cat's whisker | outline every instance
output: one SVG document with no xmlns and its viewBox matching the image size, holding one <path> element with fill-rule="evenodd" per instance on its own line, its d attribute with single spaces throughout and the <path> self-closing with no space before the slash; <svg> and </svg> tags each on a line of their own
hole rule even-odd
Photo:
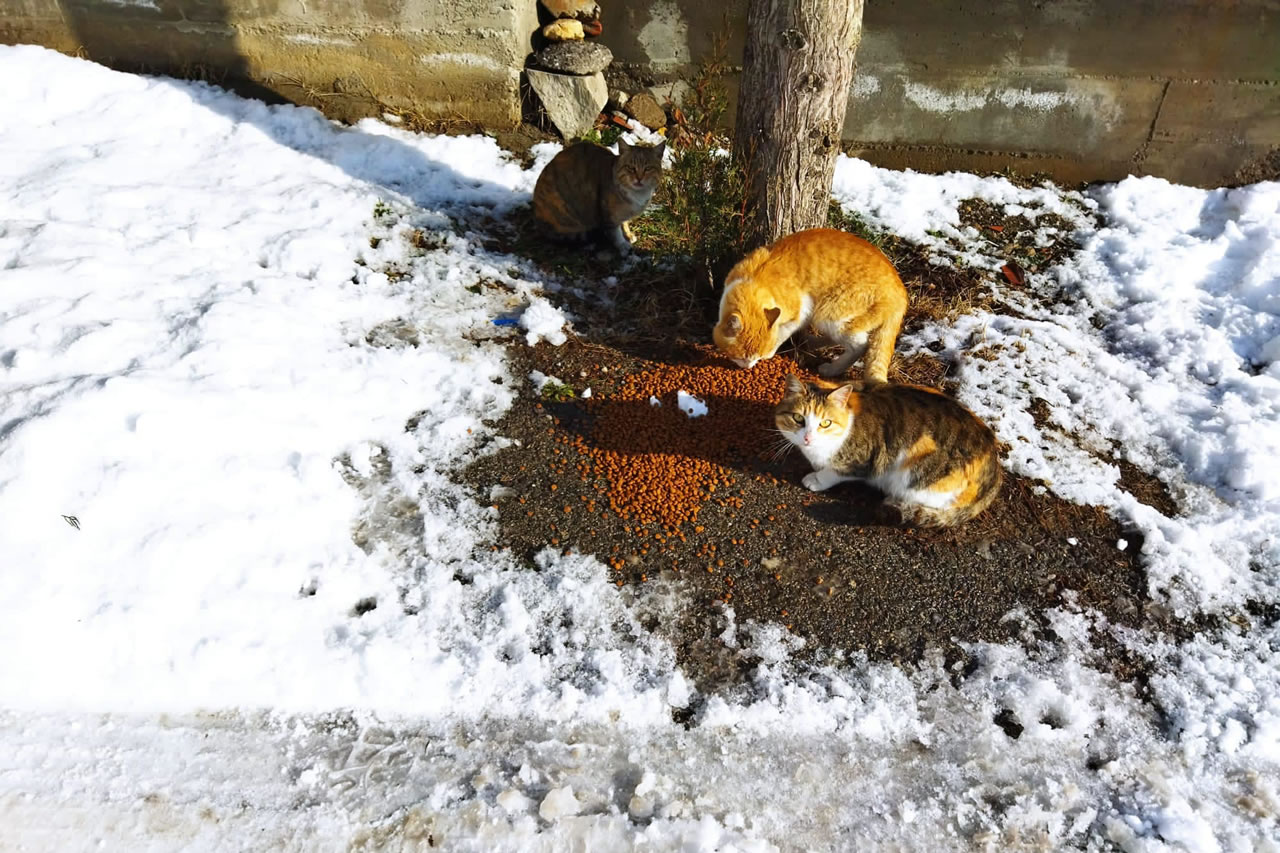
<svg viewBox="0 0 1280 853">
<path fill-rule="evenodd" d="M 776 430 L 779 434 L 766 449 L 767 457 L 769 461 L 776 462 L 780 461 L 793 449 L 794 445 L 780 430 Z"/>
</svg>

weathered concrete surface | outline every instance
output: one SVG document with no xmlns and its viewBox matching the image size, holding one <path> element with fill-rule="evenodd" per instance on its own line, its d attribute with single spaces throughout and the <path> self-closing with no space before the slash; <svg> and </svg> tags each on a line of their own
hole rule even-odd
<svg viewBox="0 0 1280 853">
<path fill-rule="evenodd" d="M 1115 179 L 1130 174 L 1156 174 L 1187 183 L 1214 185 L 1230 181 L 1253 164 L 1264 163 L 1280 146 L 1280 8 L 1278 0 L 953 0 L 880 0 L 866 4 L 863 37 L 844 135 L 847 148 L 877 163 L 926 169 L 1012 167 L 1046 171 L 1065 180 Z M 649 83 L 661 94 L 680 93 L 679 79 L 721 39 L 730 63 L 741 57 L 746 0 L 714 5 L 696 0 L 639 0 L 620 10 L 626 24 L 607 33 L 618 63 L 611 82 Z"/>
<path fill-rule="evenodd" d="M 1280 0 L 876 0 L 867 3 L 855 85 L 844 130 L 846 148 L 882 164 L 920 168 L 1002 168 L 1046 171 L 1065 180 L 1113 179 L 1135 172 L 1203 185 L 1271 176 L 1280 151 Z M 391 109 L 411 111 L 426 119 L 467 120 L 500 129 L 521 120 L 520 76 L 540 22 L 535 0 L 0 0 L 0 42 L 35 42 L 121 67 L 232 81 L 245 79 L 296 102 L 314 104 L 337 118 L 352 118 Z M 603 6 L 604 42 L 615 54 L 609 82 L 651 85 L 661 101 L 721 39 L 730 64 L 741 60 L 746 0 L 635 0 Z"/>
<path fill-rule="evenodd" d="M 35 42 L 118 67 L 221 79 L 252 81 L 292 101 L 314 104 L 343 119 L 390 109 L 415 112 L 427 119 L 460 119 L 493 126 L 510 126 L 520 121 L 520 74 L 538 23 L 535 0 L 193 0 L 0 0 L 0 42 Z"/>
</svg>

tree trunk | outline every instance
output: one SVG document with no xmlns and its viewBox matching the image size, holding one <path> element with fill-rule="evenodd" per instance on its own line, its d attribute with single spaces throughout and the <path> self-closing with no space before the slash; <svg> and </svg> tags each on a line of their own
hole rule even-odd
<svg viewBox="0 0 1280 853">
<path fill-rule="evenodd" d="M 768 243 L 788 234 L 826 224 L 835 165 L 861 31 L 864 0 L 749 0 L 746 37 L 734 142 L 735 156 L 748 181 L 748 248 Z"/>
</svg>

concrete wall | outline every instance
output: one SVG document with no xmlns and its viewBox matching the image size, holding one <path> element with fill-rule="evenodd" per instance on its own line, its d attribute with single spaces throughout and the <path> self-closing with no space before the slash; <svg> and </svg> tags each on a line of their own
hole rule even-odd
<svg viewBox="0 0 1280 853">
<path fill-rule="evenodd" d="M 375 100 L 395 109 L 413 110 L 432 118 L 465 120 L 508 127 L 521 120 L 519 76 L 537 20 L 535 0 L 151 0 L 0 0 L 0 43 L 38 43 L 117 67 L 233 81 L 246 79 L 295 102 L 314 104 L 343 119 L 379 112 Z"/>
<path fill-rule="evenodd" d="M 1005 167 L 1047 171 L 1064 180 L 1108 179 L 1147 173 L 1203 185 L 1275 176 L 1280 160 L 1280 0 L 867 0 L 864 33 L 845 131 L 846 148 L 882 164 L 928 169 Z M 519 75 L 538 19 L 534 0 L 0 0 L 0 42 L 36 42 L 121 67 L 220 78 L 246 78 L 294 101 L 317 104 L 341 119 L 378 112 L 379 103 L 441 119 L 465 119 L 501 128 L 520 119 Z M 730 61 L 740 58 L 747 0 L 602 0 L 605 42 L 615 53 L 614 81 L 655 85 L 662 95 L 724 36 Z"/>
<path fill-rule="evenodd" d="M 1155 174 L 1205 186 L 1275 175 L 1280 144 L 1280 0 L 867 0 L 854 86 L 844 131 L 847 149 L 882 164 L 927 169 L 1015 167 L 1022 171 L 1045 170 L 1064 180 L 1114 179 L 1130 174 Z M 642 0 L 626 4 L 625 25 L 605 32 L 616 58 L 634 76 L 655 83 L 687 75 L 687 65 L 709 51 L 716 34 L 727 35 L 727 56 L 740 58 L 746 0 L 715 4 L 699 0 Z"/>
</svg>

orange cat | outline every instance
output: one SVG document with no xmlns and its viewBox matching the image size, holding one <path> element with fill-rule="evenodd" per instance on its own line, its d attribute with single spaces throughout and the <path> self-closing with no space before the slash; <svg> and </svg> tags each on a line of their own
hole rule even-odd
<svg viewBox="0 0 1280 853">
<path fill-rule="evenodd" d="M 995 436 L 989 428 L 958 402 L 932 389 L 903 384 L 847 384 L 831 390 L 787 376 L 786 395 L 775 411 L 775 424 L 782 435 L 801 450 L 814 469 L 802 482 L 812 491 L 823 491 L 845 480 L 862 480 L 885 492 L 889 504 L 897 508 L 905 521 L 928 526 L 951 526 L 975 518 L 994 500 L 1003 481 Z"/>
<path fill-rule="evenodd" d="M 844 347 L 843 355 L 818 369 L 824 377 L 841 376 L 864 351 L 864 377 L 884 383 L 908 301 L 906 290 L 892 264 L 879 249 L 859 237 L 834 229 L 812 229 L 787 236 L 746 256 L 729 272 L 713 337 L 717 346 L 741 367 L 751 367 L 760 360 L 770 358 L 791 335 L 807 325 Z"/>
</svg>

